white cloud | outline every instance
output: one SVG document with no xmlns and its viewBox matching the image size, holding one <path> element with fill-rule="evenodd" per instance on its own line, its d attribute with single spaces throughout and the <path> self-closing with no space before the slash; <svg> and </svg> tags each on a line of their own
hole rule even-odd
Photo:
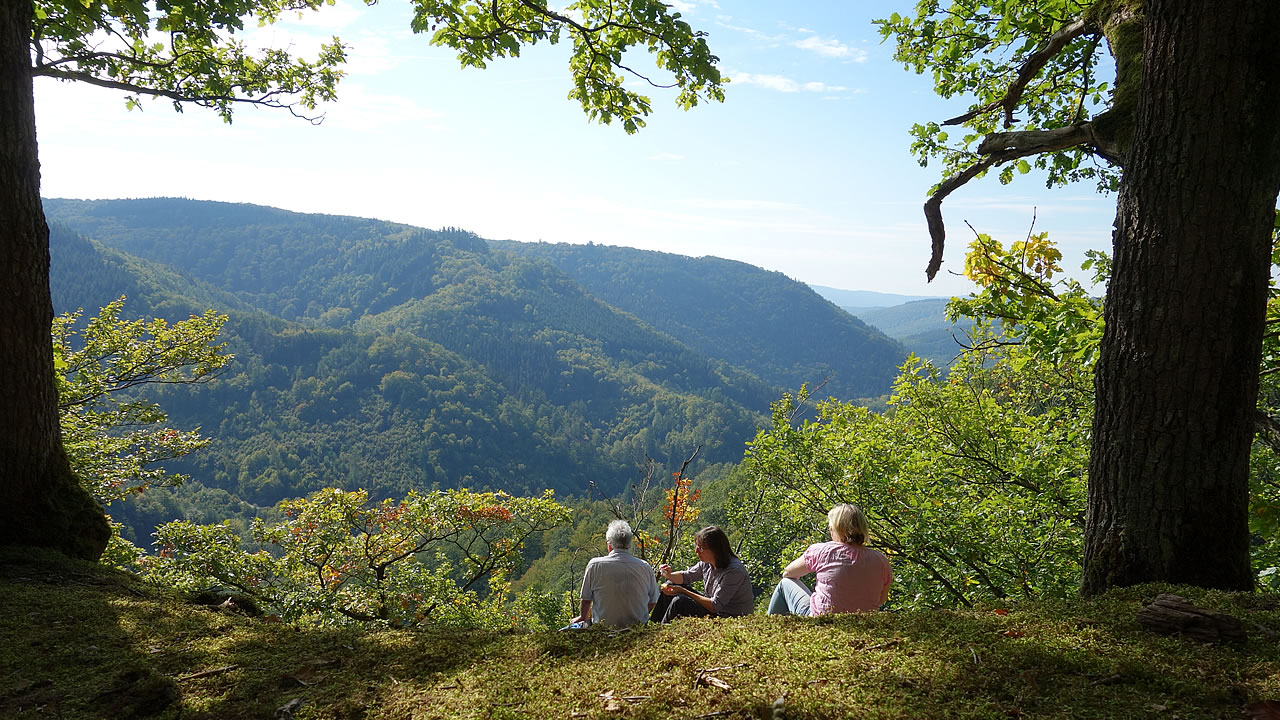
<svg viewBox="0 0 1280 720">
<path fill-rule="evenodd" d="M 827 85 L 821 82 L 809 82 L 804 84 L 803 89 L 810 92 L 817 92 L 836 93 L 848 91 L 849 87 L 842 86 Z"/>
<path fill-rule="evenodd" d="M 755 85 L 782 92 L 797 92 L 800 85 L 793 80 L 780 75 L 760 74 L 740 73 L 731 76 L 731 84 Z"/>
<path fill-rule="evenodd" d="M 382 130 L 394 126 L 415 126 L 419 128 L 430 127 L 430 122 L 443 117 L 443 112 L 422 106 L 409 97 L 382 94 L 369 92 L 359 84 L 349 84 L 343 88 L 342 102 L 328 111 L 326 115 L 326 125 L 344 130 L 363 132 Z"/>
<path fill-rule="evenodd" d="M 699 7 L 706 7 L 715 10 L 720 10 L 720 5 L 714 0 L 698 0 L 696 3 L 688 0 L 665 0 L 666 4 L 680 13 L 685 14 L 697 11 Z"/>
<path fill-rule="evenodd" d="M 241 37 L 250 51 L 256 51 L 260 48 L 264 50 L 268 48 L 285 50 L 294 57 L 314 61 L 321 52 L 321 46 L 332 42 L 333 36 L 315 28 L 296 25 L 270 25 L 260 28 L 250 28 Z M 316 29 L 319 32 L 309 32 Z"/>
<path fill-rule="evenodd" d="M 452 51 L 428 46 L 427 39 L 414 37 L 409 31 L 389 32 L 364 30 L 352 38 L 342 38 L 350 45 L 344 67 L 348 77 L 365 76 L 378 76 L 406 65 L 416 68 L 416 72 L 421 72 L 424 64 L 446 62 L 451 66 L 456 66 Z"/>
<path fill-rule="evenodd" d="M 840 58 L 845 58 L 855 62 L 864 62 L 868 56 L 865 51 L 853 48 L 835 39 L 825 39 L 817 35 L 812 35 L 801 40 L 794 42 L 793 46 L 799 49 L 814 52 L 825 57 Z"/>
<path fill-rule="evenodd" d="M 731 75 L 731 84 L 755 85 L 780 92 L 794 93 L 798 92 L 835 93 L 848 92 L 849 88 L 845 86 L 831 85 L 816 81 L 801 83 L 785 76 L 770 74 L 737 73 Z"/>
<path fill-rule="evenodd" d="M 751 27 L 735 24 L 734 17 L 727 15 L 719 15 L 716 19 L 716 24 L 725 29 L 753 36 L 768 44 L 781 44 L 787 42 L 787 37 L 783 35 L 772 35 L 764 33 Z"/>
<path fill-rule="evenodd" d="M 731 24 L 731 19 L 726 16 L 721 16 L 718 20 L 718 24 L 725 29 L 732 30 L 747 34 L 756 35 L 761 33 L 757 30 L 744 26 Z"/>
</svg>

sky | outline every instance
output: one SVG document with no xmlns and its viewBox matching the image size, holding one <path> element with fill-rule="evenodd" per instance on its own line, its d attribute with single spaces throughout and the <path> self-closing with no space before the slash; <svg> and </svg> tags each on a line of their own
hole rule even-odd
<svg viewBox="0 0 1280 720">
<path fill-rule="evenodd" d="M 119 92 L 37 77 L 36 101 L 43 197 L 96 199 L 168 196 L 266 205 L 294 211 L 370 217 L 429 228 L 459 227 L 491 239 L 620 245 L 694 256 L 712 255 L 747 262 L 817 286 L 913 295 L 965 295 L 973 286 L 956 272 L 975 230 L 1010 244 L 1035 227 L 1059 243 L 1067 270 L 1078 268 L 1086 249 L 1109 249 L 1116 202 L 1087 184 L 1049 190 L 1035 171 L 1001 187 L 994 174 L 957 190 L 942 204 L 949 237 L 945 264 L 934 283 L 924 281 L 930 246 L 922 209 L 929 187 L 941 179 L 936 165 L 922 169 L 909 152 L 911 124 L 943 120 L 969 109 L 964 99 L 942 100 L 933 93 L 931 78 L 903 69 L 871 20 L 910 10 L 911 0 L 688 0 L 672 3 L 695 28 L 704 30 L 727 78 L 726 100 L 681 111 L 671 90 L 652 90 L 653 114 L 638 135 L 589 122 L 569 93 L 568 44 L 527 48 L 520 58 L 496 60 L 483 70 L 460 67 L 453 52 L 409 31 L 409 6 L 391 0 L 372 6 L 342 0 L 320 12 L 248 32 L 250 46 L 286 46 L 304 55 L 336 35 L 351 47 L 337 102 L 323 107 L 325 121 L 316 127 L 281 110 L 242 106 L 229 126 L 211 110 L 190 106 L 181 114 L 159 99 L 130 112 Z M 627 60 L 653 68 L 647 56 Z"/>
</svg>

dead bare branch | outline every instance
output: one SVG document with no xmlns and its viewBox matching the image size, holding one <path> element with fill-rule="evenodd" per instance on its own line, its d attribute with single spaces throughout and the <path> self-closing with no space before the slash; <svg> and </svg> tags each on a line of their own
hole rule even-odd
<svg viewBox="0 0 1280 720">
<path fill-rule="evenodd" d="M 941 183 L 923 206 L 932 242 L 932 254 L 925 273 L 930 282 L 936 275 L 941 266 L 945 241 L 945 228 L 940 209 L 942 200 L 949 194 L 989 168 L 996 162 L 996 156 L 990 156 L 979 161 L 957 175 Z"/>
<path fill-rule="evenodd" d="M 222 674 L 238 669 L 240 665 L 228 665 L 208 670 L 194 673 L 193 673 L 176 678 L 177 681 L 182 681 L 205 678 Z"/>
<path fill-rule="evenodd" d="M 945 241 L 945 229 L 940 208 L 945 197 L 991 167 L 1011 160 L 1086 145 L 1095 153 L 1118 165 L 1123 163 L 1120 151 L 1115 145 L 1099 135 L 1094 121 L 1087 121 L 1060 128 L 1045 130 L 992 133 L 984 138 L 977 150 L 984 157 L 958 174 L 940 184 L 923 206 L 932 243 L 932 254 L 926 270 L 927 279 L 931 281 L 940 269 Z"/>
</svg>

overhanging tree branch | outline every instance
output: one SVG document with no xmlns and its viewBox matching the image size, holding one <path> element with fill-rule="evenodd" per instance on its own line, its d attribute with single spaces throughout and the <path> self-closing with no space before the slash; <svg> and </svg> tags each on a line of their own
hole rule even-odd
<svg viewBox="0 0 1280 720">
<path fill-rule="evenodd" d="M 324 119 L 324 114 L 312 116 L 301 113 L 296 110 L 297 102 L 285 102 L 278 97 L 282 91 L 271 91 L 255 97 L 243 97 L 226 94 L 208 94 L 204 95 L 188 94 L 175 90 L 145 86 L 127 82 L 112 80 L 85 73 L 71 72 L 47 65 L 33 70 L 32 75 L 82 82 L 90 85 L 155 97 L 162 97 L 178 103 L 189 102 L 202 107 L 215 107 L 223 103 L 236 103 L 284 109 L 295 117 L 305 120 L 313 125 L 320 125 Z"/>
<path fill-rule="evenodd" d="M 936 275 L 941 266 L 945 241 L 945 227 L 940 209 L 942 200 L 953 191 L 985 171 L 997 161 L 995 157 L 984 158 L 963 171 L 959 175 L 952 177 L 940 184 L 923 206 L 932 242 L 932 253 L 926 272 L 927 279 L 931 281 Z"/>
<path fill-rule="evenodd" d="M 1091 146 L 1097 154 L 1116 164 L 1122 164 L 1120 150 L 1099 133 L 1095 121 L 1083 121 L 1065 127 L 1045 130 L 1001 132 L 988 134 L 979 145 L 978 153 L 982 155 L 1000 154 L 997 163 L 1020 157 L 1067 149 L 1083 145 Z"/>
<path fill-rule="evenodd" d="M 993 166 L 1018 158 L 1082 147 L 1116 165 L 1123 165 L 1123 154 L 1118 144 L 1109 132 L 1100 129 L 1100 124 L 1106 125 L 1114 111 L 1106 111 L 1091 120 L 1080 120 L 1067 126 L 1053 129 L 1000 132 L 987 134 L 976 149 L 981 159 L 939 185 L 923 206 L 931 239 L 931 256 L 926 271 L 927 279 L 932 280 L 940 269 L 945 245 L 945 228 L 941 213 L 941 202 L 946 196 Z M 959 125 L 995 110 L 1003 110 L 1003 127 L 1013 127 L 1014 111 L 1022 101 L 1028 86 L 1054 58 L 1060 55 L 1078 38 L 1102 34 L 1102 28 L 1093 17 L 1081 17 L 1068 22 L 1056 31 L 1025 60 L 1003 97 L 995 101 L 973 109 L 963 115 L 944 121 L 942 125 Z"/>
<path fill-rule="evenodd" d="M 1085 121 L 1061 128 L 1046 130 L 1003 132 L 988 134 L 978 146 L 978 153 L 984 157 L 957 175 L 941 183 L 923 206 L 932 243 L 932 253 L 926 272 L 928 280 L 932 280 L 940 268 L 945 244 L 945 229 L 940 208 L 942 200 L 952 192 L 995 165 L 1018 158 L 1082 146 L 1087 146 L 1096 154 L 1119 166 L 1123 164 L 1119 149 L 1097 131 L 1096 121 Z"/>
</svg>

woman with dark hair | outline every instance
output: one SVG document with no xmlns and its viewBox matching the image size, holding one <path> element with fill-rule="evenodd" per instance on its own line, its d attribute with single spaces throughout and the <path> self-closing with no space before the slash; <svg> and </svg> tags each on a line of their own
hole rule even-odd
<svg viewBox="0 0 1280 720">
<path fill-rule="evenodd" d="M 662 594 L 671 600 L 659 619 L 664 623 L 683 616 L 709 616 L 716 617 L 750 615 L 755 607 L 750 581 L 745 567 L 733 552 L 727 535 L 717 526 L 707 526 L 694 535 L 695 551 L 699 562 L 684 571 L 674 573 L 668 563 L 659 565 L 659 573 L 669 581 L 661 587 Z M 704 582 L 704 594 L 696 593 L 688 585 L 699 580 Z"/>
</svg>

